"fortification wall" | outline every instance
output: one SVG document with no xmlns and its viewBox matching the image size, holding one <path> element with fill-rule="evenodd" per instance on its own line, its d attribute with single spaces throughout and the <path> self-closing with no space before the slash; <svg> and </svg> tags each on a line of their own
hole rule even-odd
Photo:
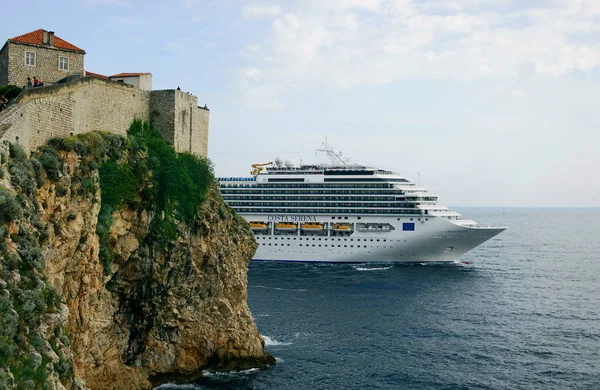
<svg viewBox="0 0 600 390">
<path fill-rule="evenodd" d="M 152 91 L 151 96 L 150 107 L 152 122 L 156 129 L 160 129 L 163 137 L 174 146 L 177 151 L 193 153 L 203 156 L 207 156 L 208 148 L 208 110 L 198 107 L 196 96 L 177 90 L 163 90 L 159 91 Z"/>
<path fill-rule="evenodd" d="M 173 90 L 157 91 L 144 91 L 129 85 L 104 80 L 92 77 L 85 77 L 71 83 L 40 88 L 26 89 L 17 100 L 17 105 L 13 106 L 5 113 L 0 114 L 0 143 L 5 140 L 19 144 L 26 150 L 31 150 L 44 144 L 50 139 L 57 136 L 62 137 L 96 131 L 106 131 L 124 136 L 134 119 L 151 120 L 153 124 L 174 147 L 179 152 L 189 152 L 206 157 L 208 136 L 208 111 L 197 107 L 197 97 Z"/>
<path fill-rule="evenodd" d="M 8 45 L 3 48 L 5 49 L 0 52 L 0 85 L 4 85 L 8 84 Z"/>
<path fill-rule="evenodd" d="M 149 116 L 149 92 L 139 90 L 130 86 L 109 82 L 94 78 L 84 78 L 72 83 L 25 90 L 18 100 L 19 117 L 12 116 L 12 120 L 3 119 L 4 124 L 11 124 L 8 130 L 1 139 L 18 143 L 28 151 L 44 144 L 50 139 L 57 136 L 66 136 L 96 131 L 108 131 L 112 133 L 124 135 L 134 119 L 146 120 Z"/>
</svg>

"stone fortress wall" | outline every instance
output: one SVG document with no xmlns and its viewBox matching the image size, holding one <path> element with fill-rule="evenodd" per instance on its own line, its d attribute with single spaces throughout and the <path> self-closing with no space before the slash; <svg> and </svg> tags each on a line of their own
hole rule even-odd
<svg viewBox="0 0 600 390">
<path fill-rule="evenodd" d="M 134 119 L 151 120 L 155 128 L 173 145 L 177 152 L 187 152 L 206 157 L 208 146 L 208 128 L 209 110 L 197 106 L 197 97 L 178 90 L 145 91 L 126 84 L 109 81 L 93 77 L 84 77 L 70 83 L 24 90 L 16 100 L 15 104 L 0 114 L 0 148 L 5 148 L 5 141 L 20 144 L 26 151 L 30 151 L 46 143 L 49 139 L 59 136 L 63 137 L 95 131 L 106 131 L 116 134 L 125 135 Z"/>
</svg>

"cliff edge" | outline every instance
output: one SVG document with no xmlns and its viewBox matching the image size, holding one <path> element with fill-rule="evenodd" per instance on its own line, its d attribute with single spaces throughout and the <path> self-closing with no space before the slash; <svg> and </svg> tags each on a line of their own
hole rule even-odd
<svg viewBox="0 0 600 390">
<path fill-rule="evenodd" d="M 273 357 L 264 352 L 264 346 L 247 305 L 247 266 L 256 248 L 254 240 L 245 222 L 224 204 L 218 193 L 209 162 L 189 155 L 176 154 L 149 126 L 135 122 L 127 138 L 110 134 L 91 133 L 52 141 L 29 158 L 15 146 L 11 146 L 9 155 L 3 155 L 0 176 L 0 388 L 101 389 L 147 389 L 164 382 L 194 379 L 207 369 L 241 369 L 275 364 Z"/>
</svg>

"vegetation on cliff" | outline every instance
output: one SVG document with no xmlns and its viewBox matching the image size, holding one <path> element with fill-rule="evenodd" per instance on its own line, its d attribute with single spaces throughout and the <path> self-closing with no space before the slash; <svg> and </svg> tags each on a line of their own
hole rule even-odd
<svg viewBox="0 0 600 390">
<path fill-rule="evenodd" d="M 77 379 L 77 370 L 86 369 L 87 380 L 97 383 L 103 379 L 89 369 L 85 356 L 74 363 L 76 343 L 94 344 L 84 335 L 68 336 L 67 323 L 79 325 L 92 321 L 80 317 L 94 313 L 73 313 L 71 305 L 94 304 L 107 308 L 105 299 L 114 299 L 107 306 L 115 308 L 93 326 L 105 326 L 107 318 L 113 318 L 119 331 L 110 337 L 126 337 L 127 349 L 119 352 L 121 361 L 106 360 L 114 372 L 120 372 L 133 389 L 149 386 L 148 376 L 167 375 L 173 364 L 181 366 L 177 375 L 191 375 L 209 364 L 219 365 L 226 361 L 234 369 L 237 359 L 251 365 L 272 364 L 272 357 L 262 361 L 262 347 L 245 302 L 245 269 L 235 264 L 247 265 L 255 246 L 245 223 L 215 195 L 215 182 L 210 161 L 187 154 L 179 154 L 148 124 L 137 121 L 132 124 L 127 137 L 106 133 L 91 133 L 65 138 L 55 138 L 28 157 L 18 146 L 10 145 L 9 152 L 1 155 L 0 166 L 0 388 L 46 389 L 60 383 L 69 389 L 83 388 Z M 72 272 L 86 259 L 86 272 L 93 272 L 93 260 L 102 262 L 97 295 L 76 297 L 97 276 L 81 274 L 82 280 L 66 283 L 63 269 Z M 243 325 L 240 336 L 220 334 L 237 328 L 230 322 L 220 331 L 219 320 L 206 324 L 201 334 L 219 338 L 211 341 L 198 338 L 199 326 L 187 327 L 198 319 L 222 317 Z M 177 342 L 186 350 L 154 363 L 147 357 L 158 355 L 149 348 L 172 348 Z M 46 275 L 48 256 L 55 262 L 51 282 Z M 61 297 L 51 285 L 70 290 L 70 296 Z M 96 354 L 91 364 L 101 365 L 102 357 Z M 243 345 L 244 337 L 253 339 L 250 348 Z M 94 228 L 100 244 L 94 238 L 86 226 Z M 66 250 L 70 257 L 57 266 Z M 127 225 L 130 233 L 116 233 L 114 225 L 119 232 Z M 216 314 L 199 314 L 201 310 L 213 310 Z M 121 364 L 129 366 L 125 371 L 118 371 Z M 151 363 L 158 366 L 153 368 L 142 367 Z M 133 217 L 124 221 L 124 212 Z M 219 238 L 202 236 L 216 233 Z M 186 297 L 180 303 L 173 297 Z M 231 236 L 220 233 L 227 228 Z M 235 298 L 223 300 L 226 294 Z M 115 339 L 116 346 L 124 344 Z"/>
<path fill-rule="evenodd" d="M 53 376 L 66 383 L 72 379 L 73 373 L 72 363 L 66 354 L 70 342 L 61 324 L 44 323 L 43 317 L 57 316 L 61 299 L 53 288 L 49 286 L 43 273 L 44 262 L 42 248 L 47 241 L 45 225 L 40 218 L 40 206 L 35 195 L 35 191 L 38 185 L 36 178 L 37 160 L 28 158 L 21 148 L 15 145 L 10 145 L 9 154 L 2 154 L 0 160 L 2 167 L 6 168 L 10 176 L 10 185 L 14 191 L 8 191 L 0 180 L 0 363 L 0 388 L 44 389 L 49 387 L 48 377 Z M 4 168 L 0 179 L 5 179 Z"/>
<path fill-rule="evenodd" d="M 0 96 L 5 96 L 9 101 L 13 99 L 18 96 L 21 92 L 23 88 L 13 85 L 0 85 Z"/>
</svg>

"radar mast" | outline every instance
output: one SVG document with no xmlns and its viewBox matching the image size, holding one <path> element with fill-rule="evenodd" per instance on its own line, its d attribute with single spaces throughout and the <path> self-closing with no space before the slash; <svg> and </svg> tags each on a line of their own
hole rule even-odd
<svg viewBox="0 0 600 390">
<path fill-rule="evenodd" d="M 317 149 L 316 152 L 321 152 L 326 154 L 329 159 L 332 166 L 340 165 L 347 166 L 348 164 L 348 159 L 342 157 L 342 152 L 335 152 L 332 146 L 328 145 L 327 136 L 326 136 L 324 141 L 320 148 Z"/>
</svg>

